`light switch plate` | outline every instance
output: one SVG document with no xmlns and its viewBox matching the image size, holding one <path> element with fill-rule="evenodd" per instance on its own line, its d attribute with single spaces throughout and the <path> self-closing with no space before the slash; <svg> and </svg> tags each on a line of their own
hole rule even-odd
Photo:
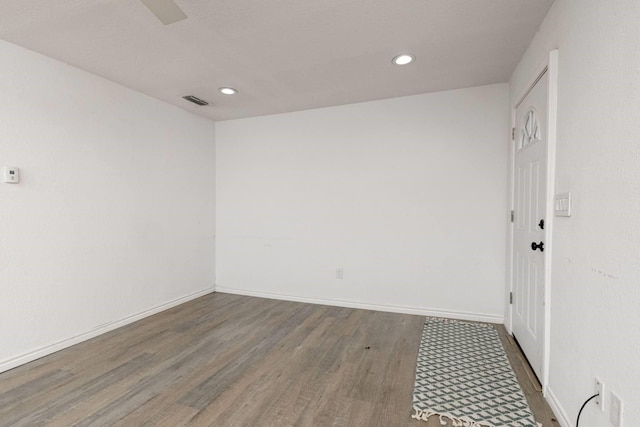
<svg viewBox="0 0 640 427">
<path fill-rule="evenodd" d="M 20 182 L 20 173 L 19 168 L 15 167 L 4 167 L 3 171 L 4 181 L 5 183 L 9 183 L 16 184 Z"/>
<path fill-rule="evenodd" d="M 571 217 L 571 193 L 566 193 L 560 193 L 555 196 L 554 205 L 554 215 L 560 217 Z"/>
</svg>

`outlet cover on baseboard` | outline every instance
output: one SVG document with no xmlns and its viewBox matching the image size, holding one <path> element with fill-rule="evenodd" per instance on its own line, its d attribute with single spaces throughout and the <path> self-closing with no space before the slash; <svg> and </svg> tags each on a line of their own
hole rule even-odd
<svg viewBox="0 0 640 427">
<path fill-rule="evenodd" d="M 611 392 L 610 397 L 610 420 L 614 427 L 622 427 L 623 415 L 623 405 L 621 400 L 615 393 Z"/>
</svg>

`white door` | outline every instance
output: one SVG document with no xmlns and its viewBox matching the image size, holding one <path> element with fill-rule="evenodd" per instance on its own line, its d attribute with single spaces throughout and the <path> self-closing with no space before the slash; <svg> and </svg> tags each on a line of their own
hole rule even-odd
<svg viewBox="0 0 640 427">
<path fill-rule="evenodd" d="M 543 380 L 544 337 L 545 330 L 544 320 L 545 271 L 546 253 L 544 249 L 547 194 L 547 126 L 548 72 L 545 72 L 516 109 L 515 125 L 514 214 L 513 322 L 512 327 L 514 335 L 539 379 Z"/>
</svg>

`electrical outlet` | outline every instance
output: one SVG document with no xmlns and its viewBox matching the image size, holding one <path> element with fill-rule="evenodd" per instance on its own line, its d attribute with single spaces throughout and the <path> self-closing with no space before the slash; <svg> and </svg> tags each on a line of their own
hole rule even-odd
<svg viewBox="0 0 640 427">
<path fill-rule="evenodd" d="M 594 399 L 595 403 L 600 409 L 600 410 L 604 412 L 605 408 L 604 401 L 604 395 L 605 397 L 604 390 L 604 385 L 596 376 L 594 383 L 594 394 L 598 394 L 598 396 Z"/>
<path fill-rule="evenodd" d="M 620 398 L 616 394 L 612 392 L 611 394 L 610 413 L 610 420 L 614 427 L 622 427 L 623 406 Z"/>
<path fill-rule="evenodd" d="M 336 269 L 336 278 L 339 279 L 343 279 L 343 268 L 340 268 Z"/>
</svg>

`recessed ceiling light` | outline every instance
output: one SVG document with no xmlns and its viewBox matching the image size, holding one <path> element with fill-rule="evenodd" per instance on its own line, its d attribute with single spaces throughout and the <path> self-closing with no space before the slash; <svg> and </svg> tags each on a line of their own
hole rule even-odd
<svg viewBox="0 0 640 427">
<path fill-rule="evenodd" d="M 219 88 L 219 90 L 220 92 L 226 95 L 234 95 L 238 93 L 238 92 L 236 89 L 228 87 L 223 87 Z"/>
<path fill-rule="evenodd" d="M 402 54 L 393 58 L 392 62 L 396 65 L 406 65 L 410 63 L 415 59 L 414 55 L 410 54 Z"/>
</svg>

